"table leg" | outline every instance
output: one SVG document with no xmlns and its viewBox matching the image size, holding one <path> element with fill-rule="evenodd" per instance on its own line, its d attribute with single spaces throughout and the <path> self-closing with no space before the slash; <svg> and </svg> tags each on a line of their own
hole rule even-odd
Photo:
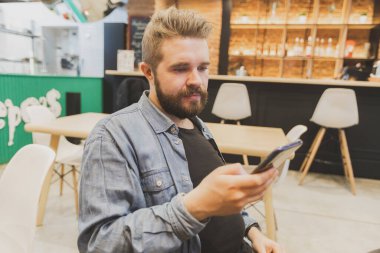
<svg viewBox="0 0 380 253">
<path fill-rule="evenodd" d="M 52 174 L 53 176 L 54 163 L 53 163 L 44 181 L 39 200 L 39 205 L 36 224 L 38 226 L 42 226 L 45 213 L 45 210 L 51 182 Z M 52 135 L 51 138 L 50 143 L 50 147 L 56 152 L 57 152 L 58 144 L 60 135 Z"/>
<path fill-rule="evenodd" d="M 267 237 L 275 241 L 276 239 L 275 221 L 274 214 L 272 196 L 272 186 L 269 186 L 264 195 L 265 213 L 266 224 L 267 230 Z"/>
</svg>

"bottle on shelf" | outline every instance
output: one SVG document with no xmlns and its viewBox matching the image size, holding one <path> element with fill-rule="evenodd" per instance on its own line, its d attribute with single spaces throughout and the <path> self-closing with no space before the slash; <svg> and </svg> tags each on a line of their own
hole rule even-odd
<svg viewBox="0 0 380 253">
<path fill-rule="evenodd" d="M 265 56 L 269 56 L 269 49 L 270 51 L 269 44 L 267 43 L 265 43 L 263 49 L 262 55 Z"/>
<path fill-rule="evenodd" d="M 319 57 L 320 55 L 320 40 L 317 36 L 315 43 L 314 54 L 314 56 Z"/>
<path fill-rule="evenodd" d="M 261 55 L 262 57 L 262 45 L 260 44 L 258 44 L 256 50 L 256 55 L 260 57 Z"/>
<path fill-rule="evenodd" d="M 296 36 L 294 44 L 290 49 L 288 53 L 288 56 L 298 56 L 299 50 L 299 38 L 297 37 Z"/>
<path fill-rule="evenodd" d="M 236 70 L 236 76 L 247 76 L 247 72 L 244 66 L 241 66 L 240 68 Z"/>
<path fill-rule="evenodd" d="M 353 56 L 354 48 L 355 50 L 356 41 L 352 40 L 347 40 L 346 42 L 345 55 L 343 56 L 350 58 L 354 57 Z"/>
<path fill-rule="evenodd" d="M 272 56 L 276 56 L 277 55 L 277 51 L 276 44 L 274 43 L 272 43 L 270 47 L 269 55 Z"/>
<path fill-rule="evenodd" d="M 277 55 L 278 57 L 282 57 L 284 54 L 283 49 L 284 51 L 284 48 L 282 44 L 281 43 L 277 45 Z"/>
<path fill-rule="evenodd" d="M 319 55 L 320 57 L 324 57 L 326 56 L 325 51 L 325 44 L 324 46 L 325 41 L 324 38 L 321 38 L 320 43 L 319 51 Z"/>
<path fill-rule="evenodd" d="M 267 21 L 269 23 L 275 23 L 276 19 L 277 19 L 276 15 L 277 5 L 278 4 L 277 1 L 275 1 L 272 3 L 271 10 L 271 14 L 269 22 Z"/>
<path fill-rule="evenodd" d="M 332 44 L 332 38 L 330 37 L 328 38 L 328 42 L 325 52 L 325 56 L 328 57 L 332 57 L 334 56 L 334 52 Z"/>
<path fill-rule="evenodd" d="M 312 55 L 312 38 L 313 37 L 309 36 L 307 41 L 307 45 L 305 51 L 305 56 L 307 57 L 311 57 Z"/>
<path fill-rule="evenodd" d="M 298 56 L 304 56 L 304 50 L 305 46 L 304 39 L 302 38 L 300 38 L 300 40 Z"/>
<path fill-rule="evenodd" d="M 340 50 L 339 43 L 337 43 L 335 47 L 335 56 L 336 58 L 340 57 Z"/>
</svg>

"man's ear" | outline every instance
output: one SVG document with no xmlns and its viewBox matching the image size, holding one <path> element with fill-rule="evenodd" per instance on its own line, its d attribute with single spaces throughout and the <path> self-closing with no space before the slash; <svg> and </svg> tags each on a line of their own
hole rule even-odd
<svg viewBox="0 0 380 253">
<path fill-rule="evenodd" d="M 154 78 L 153 76 L 153 72 L 151 68 L 147 63 L 143 62 L 140 63 L 140 68 L 141 72 L 142 72 L 149 82 L 152 82 Z"/>
</svg>

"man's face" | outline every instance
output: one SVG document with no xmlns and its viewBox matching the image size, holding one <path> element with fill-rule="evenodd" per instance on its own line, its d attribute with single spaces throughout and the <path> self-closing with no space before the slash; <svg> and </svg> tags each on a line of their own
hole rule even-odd
<svg viewBox="0 0 380 253">
<path fill-rule="evenodd" d="M 162 109 L 167 113 L 181 119 L 192 117 L 199 114 L 204 108 L 207 101 L 208 72 L 209 60 L 209 55 L 207 41 L 203 39 L 187 38 L 176 38 L 172 39 L 164 40 L 161 47 L 162 60 L 158 65 L 154 74 L 154 79 L 155 93 L 153 93 Z"/>
</svg>

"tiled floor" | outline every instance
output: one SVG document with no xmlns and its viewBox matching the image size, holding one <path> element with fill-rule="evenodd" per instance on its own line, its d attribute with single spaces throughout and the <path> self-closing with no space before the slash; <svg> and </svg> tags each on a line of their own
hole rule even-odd
<svg viewBox="0 0 380 253">
<path fill-rule="evenodd" d="M 364 179 L 357 179 L 357 196 L 352 195 L 343 177 L 316 174 L 310 173 L 306 179 L 304 186 L 298 186 L 297 179 L 298 173 L 291 170 L 283 183 L 274 187 L 274 203 L 278 224 L 278 240 L 285 248 L 288 253 L 365 253 L 380 248 L 380 181 Z M 57 183 L 51 186 L 44 226 L 36 230 L 35 253 L 71 253 L 78 252 L 76 248 L 77 226 L 72 192 L 67 186 L 63 196 L 59 196 Z M 254 211 L 253 212 L 262 224 L 265 219 Z M 257 206 L 259 210 L 263 208 L 260 202 Z"/>
</svg>

